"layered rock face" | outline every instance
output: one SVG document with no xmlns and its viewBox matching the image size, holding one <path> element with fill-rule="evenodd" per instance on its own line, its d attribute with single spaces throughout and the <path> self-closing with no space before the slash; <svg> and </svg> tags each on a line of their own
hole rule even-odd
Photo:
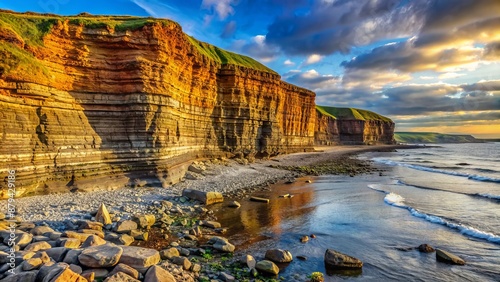
<svg viewBox="0 0 500 282">
<path fill-rule="evenodd" d="M 270 71 L 217 61 L 200 51 L 175 23 L 162 21 L 153 22 L 133 30 L 118 31 L 111 28 L 92 28 L 73 23 L 66 18 L 58 18 L 43 37 L 42 44 L 32 44 L 11 28 L 0 25 L 0 57 L 4 62 L 0 69 L 0 176 L 5 177 L 10 169 L 16 169 L 17 194 L 46 191 L 80 189 L 102 189 L 132 185 L 140 178 L 146 178 L 150 182 L 166 186 L 180 179 L 188 161 L 198 157 L 225 155 L 253 158 L 310 149 L 314 145 L 315 115 L 315 93 L 280 81 L 280 76 Z M 6 182 L 2 182 L 1 190 L 6 198 Z"/>
<path fill-rule="evenodd" d="M 347 145 L 364 144 L 394 144 L 394 134 L 395 124 L 389 119 L 374 113 L 357 109 L 322 107 L 318 106 L 315 133 L 315 143 L 318 145 L 326 145 L 343 144 Z M 372 114 L 365 117 L 358 115 L 358 112 Z M 352 114 L 353 111 L 356 115 Z"/>
</svg>

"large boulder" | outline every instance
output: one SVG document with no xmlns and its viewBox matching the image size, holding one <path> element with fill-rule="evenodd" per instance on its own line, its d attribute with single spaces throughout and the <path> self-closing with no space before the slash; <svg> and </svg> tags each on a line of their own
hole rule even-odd
<svg viewBox="0 0 500 282">
<path fill-rule="evenodd" d="M 358 269 L 362 268 L 363 264 L 363 262 L 358 259 L 336 251 L 335 250 L 327 249 L 324 257 L 325 267 L 328 269 Z"/>
<path fill-rule="evenodd" d="M 182 193 L 182 196 L 195 200 L 196 200 L 206 205 L 210 205 L 216 203 L 223 202 L 224 200 L 223 196 L 221 193 L 217 192 L 207 192 L 191 189 L 184 189 Z"/>
<path fill-rule="evenodd" d="M 80 264 L 92 268 L 97 268 L 110 267 L 116 265 L 119 261 L 123 253 L 123 249 L 113 244 L 106 244 L 102 245 L 90 247 L 82 251 L 82 252 L 78 257 Z"/>
<path fill-rule="evenodd" d="M 452 264 L 461 265 L 465 265 L 465 261 L 459 257 L 446 251 L 440 249 L 436 249 L 436 259 L 439 261 Z"/>
<path fill-rule="evenodd" d="M 95 216 L 95 220 L 105 225 L 111 224 L 112 222 L 110 215 L 104 203 L 101 203 L 101 204 Z"/>
<path fill-rule="evenodd" d="M 152 265 L 148 270 L 145 275 L 145 277 L 144 282 L 176 282 L 176 280 L 173 275 L 161 267 L 156 265 Z"/>
<path fill-rule="evenodd" d="M 140 280 L 134 278 L 127 274 L 122 272 L 118 272 L 108 277 L 103 281 L 106 282 L 140 282 Z"/>
<path fill-rule="evenodd" d="M 120 258 L 119 262 L 127 265 L 140 271 L 148 268 L 152 265 L 156 264 L 161 260 L 159 252 L 157 250 L 133 246 L 123 246 L 123 253 Z"/>
<path fill-rule="evenodd" d="M 134 279 L 138 279 L 139 277 L 139 272 L 133 268 L 129 266 L 122 263 L 117 264 L 115 267 L 109 274 L 109 276 L 111 276 L 117 273 L 122 272 L 134 278 Z"/>
<path fill-rule="evenodd" d="M 276 275 L 279 273 L 279 269 L 277 265 L 271 261 L 267 260 L 258 261 L 255 267 L 258 271 L 267 274 Z"/>
<path fill-rule="evenodd" d="M 287 250 L 276 249 L 273 249 L 266 251 L 265 258 L 276 263 L 287 263 L 292 261 L 293 259 L 292 254 Z"/>
<path fill-rule="evenodd" d="M 124 220 L 117 223 L 114 231 L 118 233 L 130 233 L 131 230 L 134 230 L 138 228 L 138 227 L 137 223 L 131 220 Z"/>
</svg>

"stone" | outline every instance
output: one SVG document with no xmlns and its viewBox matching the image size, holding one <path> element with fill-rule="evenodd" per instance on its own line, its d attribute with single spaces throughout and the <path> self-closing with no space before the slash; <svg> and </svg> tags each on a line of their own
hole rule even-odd
<svg viewBox="0 0 500 282">
<path fill-rule="evenodd" d="M 158 251 L 151 249 L 133 246 L 123 246 L 123 253 L 120 258 L 119 262 L 130 266 L 136 269 L 141 269 L 148 268 L 149 266 L 157 264 L 160 260 L 160 255 Z"/>
<path fill-rule="evenodd" d="M 71 265 L 72 264 L 79 264 L 79 260 L 78 257 L 81 253 L 84 250 L 80 249 L 71 249 L 69 250 L 68 250 L 63 260 L 63 262 L 64 262 Z"/>
<path fill-rule="evenodd" d="M 175 282 L 177 281 L 171 273 L 159 266 L 155 265 L 152 265 L 147 271 L 145 275 L 144 282 Z"/>
<path fill-rule="evenodd" d="M 81 221 L 79 227 L 79 229 L 87 229 L 91 230 L 102 231 L 103 227 L 103 224 L 99 222 L 91 221 L 85 220 L 87 221 Z"/>
<path fill-rule="evenodd" d="M 138 228 L 137 223 L 131 220 L 122 220 L 124 221 L 117 222 L 116 226 L 114 230 L 115 232 L 120 233 L 130 233 L 131 230 L 134 230 Z"/>
<path fill-rule="evenodd" d="M 42 264 L 45 264 L 51 261 L 51 259 L 46 252 L 42 251 L 43 252 L 39 252 L 35 254 L 32 258 L 40 258 L 42 260 Z"/>
<path fill-rule="evenodd" d="M 81 274 L 83 272 L 82 268 L 78 265 L 74 264 L 70 264 L 69 266 L 69 270 L 70 269 L 74 272 L 78 274 Z"/>
<path fill-rule="evenodd" d="M 119 245 L 129 246 L 130 244 L 134 242 L 134 238 L 133 237 L 126 234 L 119 234 L 113 233 L 109 233 L 105 236 L 105 240 L 113 243 Z"/>
<path fill-rule="evenodd" d="M 421 252 L 426 253 L 430 253 L 435 251 L 435 249 L 431 246 L 427 244 L 422 244 L 418 246 L 418 250 Z"/>
<path fill-rule="evenodd" d="M 48 234 L 49 239 L 51 240 L 55 240 L 59 239 L 62 235 L 62 233 L 60 232 L 52 232 Z"/>
<path fill-rule="evenodd" d="M 171 260 L 174 264 L 182 266 L 184 270 L 189 270 L 191 266 L 191 263 L 188 258 L 180 256 L 176 256 L 178 257 L 173 257 Z"/>
<path fill-rule="evenodd" d="M 141 215 L 137 217 L 136 218 L 136 222 L 138 223 L 139 227 L 145 229 L 149 228 L 155 224 L 156 220 L 155 215 L 151 214 L 144 214 L 146 215 Z"/>
<path fill-rule="evenodd" d="M 95 279 L 95 272 L 87 272 L 83 271 L 81 275 L 86 279 L 91 282 L 93 282 Z"/>
<path fill-rule="evenodd" d="M 214 229 L 217 228 L 221 228 L 221 224 L 219 222 L 211 221 L 202 221 L 201 225 L 204 226 Z"/>
<path fill-rule="evenodd" d="M 328 269 L 358 269 L 362 268 L 363 264 L 360 260 L 351 256 L 346 255 L 337 251 L 329 249 L 327 249 L 324 257 L 325 267 Z"/>
<path fill-rule="evenodd" d="M 42 235 L 47 234 L 45 233 L 50 233 L 55 232 L 52 228 L 48 226 L 43 226 L 37 226 L 34 228 L 30 230 L 30 233 L 35 236 Z"/>
<path fill-rule="evenodd" d="M 95 220 L 98 222 L 102 223 L 104 225 L 110 224 L 112 223 L 110 215 L 104 203 L 101 203 L 97 212 L 95 216 Z"/>
<path fill-rule="evenodd" d="M 206 170 L 206 166 L 202 163 L 198 162 L 194 162 L 188 167 L 188 171 L 189 171 L 200 174 Z"/>
<path fill-rule="evenodd" d="M 32 242 L 33 235 L 32 234 L 21 231 L 16 231 L 15 233 L 16 235 L 15 244 L 22 248 L 23 248 Z M 8 238 L 7 238 L 4 240 L 4 244 L 8 245 Z"/>
<path fill-rule="evenodd" d="M 189 234 L 196 236 L 202 236 L 202 232 L 200 227 L 198 226 L 196 226 L 192 228 L 189 232 Z"/>
<path fill-rule="evenodd" d="M 237 208 L 241 207 L 241 204 L 240 203 L 236 201 L 233 201 L 229 203 L 228 207 Z"/>
<path fill-rule="evenodd" d="M 253 256 L 247 254 L 247 255 L 242 256 L 242 257 L 240 261 L 244 264 L 250 269 L 255 268 L 256 264 L 256 261 Z"/>
<path fill-rule="evenodd" d="M 38 242 L 32 243 L 28 245 L 23 249 L 26 251 L 31 251 L 36 252 L 40 250 L 46 250 L 52 248 L 52 246 L 48 243 L 44 241 L 40 241 L 42 242 Z"/>
<path fill-rule="evenodd" d="M 0 280 L 2 282 L 35 282 L 38 273 L 35 269 L 34 271 L 28 271 L 16 273 L 15 275 L 10 275 Z"/>
<path fill-rule="evenodd" d="M 91 268 L 93 269 L 88 269 L 83 271 L 81 275 L 84 276 L 93 275 L 94 277 L 94 279 L 101 280 L 109 275 L 109 271 L 107 269 L 103 268 Z"/>
<path fill-rule="evenodd" d="M 267 260 L 258 261 L 255 268 L 260 272 L 262 272 L 268 274 L 275 275 L 279 274 L 279 269 L 277 265 L 271 261 Z"/>
<path fill-rule="evenodd" d="M 458 265 L 465 265 L 465 261 L 459 257 L 449 252 L 445 251 L 441 249 L 436 249 L 436 259 L 441 262 Z"/>
<path fill-rule="evenodd" d="M 94 235 L 90 235 L 81 246 L 83 248 L 85 248 L 93 246 L 97 246 L 106 244 L 106 241 L 98 236 Z"/>
<path fill-rule="evenodd" d="M 202 269 L 201 265 L 196 263 L 193 263 L 190 270 L 193 272 L 200 272 Z"/>
<path fill-rule="evenodd" d="M 73 271 L 68 267 L 61 272 L 53 278 L 49 280 L 47 280 L 44 278 L 43 282 L 47 281 L 48 282 L 87 282 L 87 280 L 83 277 Z"/>
<path fill-rule="evenodd" d="M 42 259 L 40 258 L 31 258 L 23 262 L 23 271 L 29 271 L 34 269 L 38 269 L 43 263 Z"/>
<path fill-rule="evenodd" d="M 63 260 L 69 249 L 68 249 L 64 247 L 54 247 L 50 249 L 48 249 L 45 251 L 47 255 L 55 261 L 57 262 L 61 262 Z"/>
<path fill-rule="evenodd" d="M 219 279 L 226 282 L 231 282 L 235 281 L 235 277 L 231 275 L 224 272 L 221 272 L 218 277 L 218 279 Z"/>
<path fill-rule="evenodd" d="M 130 232 L 130 236 L 134 238 L 134 240 L 147 241 L 149 237 L 149 233 L 148 232 L 144 232 L 139 230 L 133 230 Z"/>
<path fill-rule="evenodd" d="M 45 242 L 50 241 L 50 238 L 46 236 L 38 235 L 34 235 L 33 238 L 32 242 Z"/>
<path fill-rule="evenodd" d="M 180 256 L 180 254 L 177 248 L 173 247 L 166 249 L 160 251 L 160 256 L 162 260 L 170 259 L 177 256 Z"/>
<path fill-rule="evenodd" d="M 252 201 L 258 202 L 269 203 L 270 200 L 266 198 L 259 197 L 253 196 L 251 196 L 250 199 Z"/>
<path fill-rule="evenodd" d="M 85 242 L 85 241 L 88 237 L 92 235 L 93 234 L 88 234 L 80 233 L 72 231 L 66 231 L 60 236 L 63 237 L 78 239 L 81 243 Z"/>
<path fill-rule="evenodd" d="M 126 274 L 132 277 L 132 278 L 139 279 L 139 272 L 135 269 L 125 264 L 121 263 L 119 263 L 119 264 L 115 266 L 113 270 L 109 273 L 109 276 L 111 276 L 117 273 L 121 272 Z"/>
<path fill-rule="evenodd" d="M 309 241 L 309 237 L 306 235 L 305 235 L 301 237 L 300 240 L 301 243 L 305 243 Z"/>
<path fill-rule="evenodd" d="M 60 263 L 48 263 L 41 266 L 38 272 L 36 280 L 46 282 L 50 281 L 56 277 L 66 269 L 69 268 L 69 264 L 58 262 Z"/>
<path fill-rule="evenodd" d="M 82 251 L 82 252 L 78 257 L 80 264 L 81 264 L 87 267 L 96 268 L 107 267 L 111 267 L 117 264 L 120 260 L 123 253 L 124 252 L 122 248 L 115 245 L 107 243 L 108 244 L 90 247 Z"/>
<path fill-rule="evenodd" d="M 80 247 L 81 243 L 82 242 L 78 239 L 74 238 L 61 238 L 57 240 L 57 245 L 60 247 L 64 247 L 70 249 L 75 249 Z"/>
<path fill-rule="evenodd" d="M 223 196 L 221 193 L 217 192 L 205 192 L 197 190 L 191 189 L 184 189 L 182 193 L 182 196 L 201 202 L 202 204 L 209 205 L 221 202 L 225 201 L 224 200 Z"/>
<path fill-rule="evenodd" d="M 104 282 L 140 282 L 140 280 L 134 278 L 122 272 L 118 272 L 105 279 Z"/>
<path fill-rule="evenodd" d="M 99 236 L 97 237 L 104 238 L 105 236 L 105 235 L 103 231 L 96 230 L 90 229 L 81 229 L 77 231 L 80 233 L 92 235 Z"/>
<path fill-rule="evenodd" d="M 266 259 L 272 261 L 276 263 L 287 263 L 292 261 L 293 259 L 292 255 L 289 251 L 285 250 L 277 249 L 266 250 L 265 257 Z"/>
</svg>

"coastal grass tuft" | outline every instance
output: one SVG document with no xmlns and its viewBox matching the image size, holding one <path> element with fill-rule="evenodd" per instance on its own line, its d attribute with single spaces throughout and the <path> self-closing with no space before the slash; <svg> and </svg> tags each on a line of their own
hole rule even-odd
<svg viewBox="0 0 500 282">
<path fill-rule="evenodd" d="M 210 44 L 203 42 L 199 41 L 191 36 L 186 36 L 192 45 L 196 48 L 198 52 L 222 64 L 231 64 L 245 67 L 266 72 L 270 73 L 277 74 L 276 72 L 253 59 L 247 56 L 242 55 L 227 51 Z"/>
<path fill-rule="evenodd" d="M 49 72 L 43 64 L 30 53 L 10 43 L 0 41 L 0 75 L 5 74 L 9 74 L 13 75 L 20 74 L 27 74 L 33 77 L 41 75 L 45 77 L 49 77 Z"/>
<path fill-rule="evenodd" d="M 317 111 L 324 115 L 329 116 L 335 119 L 352 120 L 352 119 L 357 120 L 377 120 L 387 122 L 392 122 L 391 119 L 371 111 L 353 108 L 346 108 L 334 107 L 322 106 L 316 105 Z"/>
</svg>

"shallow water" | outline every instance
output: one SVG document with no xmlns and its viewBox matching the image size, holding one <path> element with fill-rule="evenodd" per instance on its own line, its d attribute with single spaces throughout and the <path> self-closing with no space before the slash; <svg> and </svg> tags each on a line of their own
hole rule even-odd
<svg viewBox="0 0 500 282">
<path fill-rule="evenodd" d="M 326 272 L 323 262 L 324 252 L 328 247 L 361 259 L 364 263 L 363 272 L 356 275 L 337 273 L 326 277 L 326 281 L 352 280 L 367 281 L 405 280 L 412 281 L 500 281 L 500 201 L 494 197 L 500 194 L 500 184 L 492 181 L 479 181 L 478 179 L 391 163 L 412 164 L 417 158 L 452 167 L 461 162 L 469 163 L 468 168 L 446 169 L 471 174 L 481 168 L 498 169 L 494 165 L 480 166 L 481 148 L 474 148 L 477 156 L 461 157 L 449 152 L 461 150 L 470 155 L 471 145 L 479 146 L 488 144 L 463 144 L 431 149 L 405 150 L 394 153 L 369 153 L 361 157 L 377 160 L 387 170 L 382 177 L 377 174 L 352 177 L 338 176 L 323 176 L 312 179 L 314 183 L 305 183 L 306 177 L 292 184 L 274 185 L 271 190 L 254 194 L 270 198 L 270 204 L 257 203 L 242 199 L 240 209 L 229 209 L 221 205 L 215 207 L 219 221 L 229 228 L 228 237 L 241 250 L 262 259 L 266 249 L 277 247 L 290 250 L 294 256 L 303 255 L 309 257 L 305 262 L 297 259 L 282 269 L 282 275 L 289 281 L 305 281 L 305 276 L 314 271 Z M 414 250 L 401 252 L 400 248 L 415 247 L 423 243 L 447 250 L 467 260 L 466 266 L 454 266 L 435 261 L 435 253 L 425 254 Z M 300 236 L 313 234 L 317 237 L 304 244 L 299 242 Z M 487 154 L 493 164 L 499 159 L 493 150 Z M 496 173 L 475 174 L 495 180 Z M 293 194 L 294 198 L 279 198 L 279 194 Z M 498 145 L 482 148 L 488 151 Z M 419 164 L 429 167 L 429 163 Z"/>
</svg>

